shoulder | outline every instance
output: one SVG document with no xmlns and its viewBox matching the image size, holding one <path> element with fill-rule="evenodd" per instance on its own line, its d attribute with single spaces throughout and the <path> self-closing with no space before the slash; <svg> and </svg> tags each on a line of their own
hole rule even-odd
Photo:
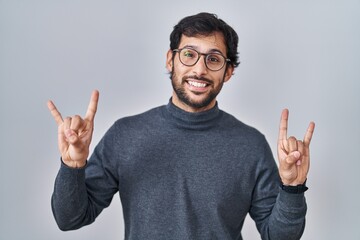
<svg viewBox="0 0 360 240">
<path fill-rule="evenodd" d="M 238 152 L 240 156 L 246 154 L 246 158 L 251 162 L 261 165 L 263 164 L 263 167 L 267 167 L 269 166 L 274 167 L 274 159 L 269 145 L 264 134 L 254 127 L 243 122 L 238 119 L 232 115 L 223 111 L 223 115 L 220 128 L 226 133 L 226 144 L 232 148 L 234 152 Z"/>
<path fill-rule="evenodd" d="M 245 123 L 234 116 L 226 112 L 222 111 L 223 113 L 222 121 L 220 123 L 219 129 L 226 134 L 226 138 L 228 143 L 232 143 L 234 147 L 235 146 L 241 146 L 247 149 L 257 150 L 257 152 L 262 152 L 268 149 L 269 145 L 264 134 L 254 127 Z"/>
<path fill-rule="evenodd" d="M 157 125 L 162 121 L 163 117 L 163 111 L 165 107 L 165 105 L 161 106 L 159 106 L 146 111 L 135 115 L 129 116 L 124 117 L 117 120 L 115 122 L 113 125 L 114 128 L 138 129 L 151 126 Z"/>
<path fill-rule="evenodd" d="M 163 110 L 164 106 L 159 106 L 138 114 L 121 118 L 116 120 L 112 125 L 106 132 L 103 137 L 102 141 L 121 142 L 125 139 L 128 140 L 133 138 L 138 139 L 139 137 L 147 135 L 150 132 L 161 129 Z"/>
<path fill-rule="evenodd" d="M 223 116 L 221 124 L 225 128 L 236 134 L 240 133 L 245 136 L 250 137 L 262 139 L 264 138 L 264 136 L 259 130 L 254 127 L 243 122 L 234 116 L 224 111 L 222 111 Z"/>
</svg>

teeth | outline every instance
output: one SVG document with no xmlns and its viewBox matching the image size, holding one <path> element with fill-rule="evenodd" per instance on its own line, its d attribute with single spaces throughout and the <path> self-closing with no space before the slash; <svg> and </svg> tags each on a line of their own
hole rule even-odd
<svg viewBox="0 0 360 240">
<path fill-rule="evenodd" d="M 206 83 L 202 83 L 190 81 L 188 83 L 193 86 L 198 87 L 206 87 Z"/>
</svg>

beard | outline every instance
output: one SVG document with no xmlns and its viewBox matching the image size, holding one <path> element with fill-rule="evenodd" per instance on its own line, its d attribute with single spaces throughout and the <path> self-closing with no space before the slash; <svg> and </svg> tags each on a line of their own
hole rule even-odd
<svg viewBox="0 0 360 240">
<path fill-rule="evenodd" d="M 196 79 L 199 80 L 207 82 L 210 86 L 214 86 L 213 81 L 210 80 L 206 78 L 200 78 L 196 76 L 185 76 L 180 79 L 179 80 L 177 76 L 173 68 L 173 70 L 170 77 L 171 79 L 173 89 L 177 96 L 180 101 L 189 106 L 195 109 L 200 109 L 205 108 L 210 105 L 217 96 L 221 90 L 224 83 L 224 77 L 218 86 L 210 89 L 210 92 L 206 93 L 199 93 L 193 92 L 193 94 L 198 95 L 205 95 L 202 99 L 198 100 L 198 101 L 194 99 L 186 92 L 185 87 L 186 82 L 188 78 Z M 225 78 L 225 73 L 224 76 Z"/>
</svg>

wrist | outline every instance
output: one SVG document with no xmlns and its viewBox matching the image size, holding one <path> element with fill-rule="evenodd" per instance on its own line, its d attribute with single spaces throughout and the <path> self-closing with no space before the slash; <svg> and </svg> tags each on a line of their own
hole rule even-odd
<svg viewBox="0 0 360 240">
<path fill-rule="evenodd" d="M 61 159 L 62 163 L 68 167 L 71 168 L 82 168 L 86 165 L 87 161 L 86 160 L 84 161 L 67 161 L 62 158 Z"/>
<path fill-rule="evenodd" d="M 297 194 L 303 193 L 308 190 L 308 187 L 306 185 L 306 179 L 305 182 L 303 184 L 299 184 L 294 186 L 295 185 L 289 185 L 281 184 L 281 189 L 286 192 L 288 193 Z"/>
</svg>

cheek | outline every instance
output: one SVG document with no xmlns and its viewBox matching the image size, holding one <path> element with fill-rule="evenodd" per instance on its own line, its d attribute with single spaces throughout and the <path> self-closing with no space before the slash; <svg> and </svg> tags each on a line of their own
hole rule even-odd
<svg viewBox="0 0 360 240">
<path fill-rule="evenodd" d="M 215 75 L 217 76 L 214 76 L 214 79 L 216 79 L 216 83 L 219 84 L 221 84 L 227 81 L 225 77 L 225 73 L 223 72 L 220 73 L 220 72 Z"/>
<path fill-rule="evenodd" d="M 181 76 L 186 75 L 189 73 L 190 68 L 182 65 L 183 64 L 179 63 L 181 64 L 174 62 L 173 68 L 171 70 L 172 72 L 177 74 L 177 76 Z"/>
</svg>

